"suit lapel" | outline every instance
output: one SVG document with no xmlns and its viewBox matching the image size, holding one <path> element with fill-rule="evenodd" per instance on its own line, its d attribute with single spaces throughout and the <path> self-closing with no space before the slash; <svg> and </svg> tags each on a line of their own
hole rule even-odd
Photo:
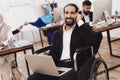
<svg viewBox="0 0 120 80">
<path fill-rule="evenodd" d="M 78 33 L 78 26 L 76 25 L 73 31 L 71 37 L 70 48 L 70 52 L 71 54 L 73 50 L 73 46 L 74 48 L 76 44 L 76 39 L 78 36 L 77 37 Z"/>
<path fill-rule="evenodd" d="M 89 14 L 90 21 L 93 21 L 93 12 L 90 12 L 90 16 Z"/>
<path fill-rule="evenodd" d="M 62 53 L 63 47 L 63 29 L 61 29 L 60 32 L 59 37 L 60 43 L 61 44 L 57 46 L 60 46 L 60 56 L 59 54 L 60 58 Z"/>
<path fill-rule="evenodd" d="M 83 22 L 85 22 L 85 18 L 84 17 L 82 18 Z"/>
</svg>

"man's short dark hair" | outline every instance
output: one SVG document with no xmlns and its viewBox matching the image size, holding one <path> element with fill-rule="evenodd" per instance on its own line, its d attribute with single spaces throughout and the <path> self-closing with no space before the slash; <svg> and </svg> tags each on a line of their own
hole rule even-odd
<svg viewBox="0 0 120 80">
<path fill-rule="evenodd" d="M 75 9 L 76 14 L 78 12 L 78 8 L 76 4 L 72 3 L 67 4 L 64 8 L 64 12 L 65 12 L 65 8 L 68 6 L 72 6 L 75 7 L 76 11 Z"/>
<path fill-rule="evenodd" d="M 83 1 L 82 5 L 85 6 L 91 6 L 93 4 L 88 0 L 84 0 L 86 1 Z"/>
</svg>

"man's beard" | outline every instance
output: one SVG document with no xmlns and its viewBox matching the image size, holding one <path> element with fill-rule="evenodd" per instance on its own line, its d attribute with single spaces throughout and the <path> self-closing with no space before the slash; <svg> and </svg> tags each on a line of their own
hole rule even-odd
<svg viewBox="0 0 120 80">
<path fill-rule="evenodd" d="M 67 26 L 71 26 L 72 27 L 76 21 L 75 20 L 74 18 L 67 18 L 66 17 L 65 22 Z M 67 19 L 71 19 L 73 21 L 68 22 L 70 21 L 67 21 Z"/>
<path fill-rule="evenodd" d="M 87 15 L 91 12 L 89 11 L 84 11 L 84 14 Z"/>
</svg>

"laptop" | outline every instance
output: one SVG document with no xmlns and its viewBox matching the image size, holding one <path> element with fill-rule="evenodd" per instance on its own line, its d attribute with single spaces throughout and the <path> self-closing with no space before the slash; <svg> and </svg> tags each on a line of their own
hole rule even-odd
<svg viewBox="0 0 120 80">
<path fill-rule="evenodd" d="M 52 57 L 47 55 L 25 55 L 25 59 L 26 58 L 31 69 L 34 73 L 38 73 L 47 75 L 56 76 L 58 77 L 63 75 L 71 70 L 72 70 L 72 68 L 60 67 L 56 67 L 55 63 L 54 62 Z"/>
</svg>

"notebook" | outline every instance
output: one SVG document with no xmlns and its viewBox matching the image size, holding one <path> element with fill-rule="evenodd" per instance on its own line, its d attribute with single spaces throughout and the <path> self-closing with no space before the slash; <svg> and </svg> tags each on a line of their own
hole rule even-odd
<svg viewBox="0 0 120 80">
<path fill-rule="evenodd" d="M 30 67 L 30 68 L 33 72 L 47 75 L 56 76 L 58 77 L 63 75 L 71 70 L 72 70 L 72 68 L 60 67 L 56 67 L 55 63 L 54 62 L 52 57 L 51 56 L 43 55 L 25 55 L 26 58 Z"/>
</svg>

